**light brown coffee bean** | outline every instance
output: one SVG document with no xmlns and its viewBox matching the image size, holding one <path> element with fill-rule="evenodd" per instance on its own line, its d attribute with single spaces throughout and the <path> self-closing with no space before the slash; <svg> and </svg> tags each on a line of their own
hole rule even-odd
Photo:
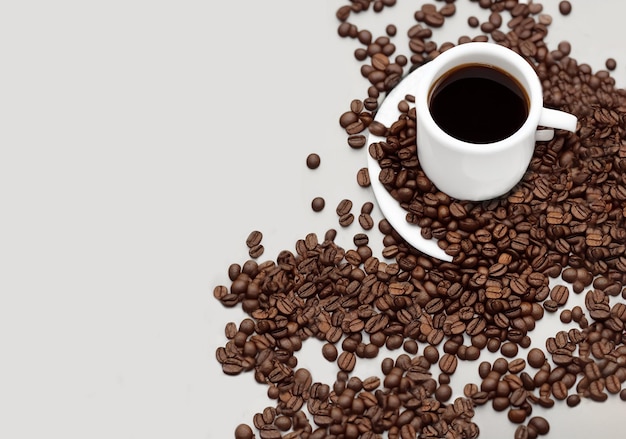
<svg viewBox="0 0 626 439">
<path fill-rule="evenodd" d="M 439 361 L 439 366 L 442 372 L 446 374 L 453 374 L 456 370 L 458 363 L 457 357 L 452 354 L 444 353 Z"/>
<path fill-rule="evenodd" d="M 235 439 L 252 439 L 254 438 L 254 434 L 252 430 L 249 425 L 245 424 L 239 424 L 236 428 L 234 434 L 235 435 Z"/>
<path fill-rule="evenodd" d="M 564 400 L 566 399 L 568 395 L 568 391 L 567 387 L 563 381 L 557 381 L 552 384 L 552 388 L 551 390 L 553 395 L 555 399 L 560 400 Z"/>
<path fill-rule="evenodd" d="M 621 382 L 619 378 L 615 375 L 613 374 L 614 375 L 610 375 L 605 378 L 605 385 L 607 392 L 611 393 L 612 394 L 618 394 L 621 390 Z"/>
</svg>

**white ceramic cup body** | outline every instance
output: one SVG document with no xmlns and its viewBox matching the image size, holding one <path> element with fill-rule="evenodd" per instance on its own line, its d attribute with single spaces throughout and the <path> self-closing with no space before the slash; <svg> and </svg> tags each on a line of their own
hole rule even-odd
<svg viewBox="0 0 626 439">
<path fill-rule="evenodd" d="M 492 43 L 473 42 L 456 46 L 446 51 L 419 69 L 419 85 L 415 91 L 417 150 L 422 169 L 438 189 L 455 198 L 469 200 L 483 200 L 495 198 L 509 191 L 522 179 L 531 160 L 536 140 L 548 140 L 553 136 L 550 131 L 538 130 L 538 126 L 576 131 L 577 118 L 568 113 L 543 107 L 543 95 L 540 82 L 532 66 L 522 57 L 506 47 Z M 429 110 L 430 92 L 440 77 L 452 69 L 467 64 L 482 64 L 496 67 L 514 77 L 525 90 L 529 100 L 528 116 L 524 124 L 509 137 L 492 143 L 476 145 L 458 139 L 446 133 L 436 124 Z"/>
</svg>

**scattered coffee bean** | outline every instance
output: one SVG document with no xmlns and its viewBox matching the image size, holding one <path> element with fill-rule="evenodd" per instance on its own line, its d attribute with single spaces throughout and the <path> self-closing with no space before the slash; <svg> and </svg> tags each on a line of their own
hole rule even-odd
<svg viewBox="0 0 626 439">
<path fill-rule="evenodd" d="M 347 213 L 345 214 L 340 216 L 339 218 L 339 222 L 340 226 L 345 227 L 346 227 L 352 224 L 355 218 L 353 214 L 351 213 Z"/>
<path fill-rule="evenodd" d="M 312 200 L 311 205 L 313 211 L 318 212 L 319 212 L 324 209 L 325 205 L 325 201 L 323 197 L 316 197 Z"/>
<path fill-rule="evenodd" d="M 357 179 L 357 184 L 361 187 L 369 187 L 371 184 L 368 168 L 362 168 L 358 171 L 356 181 Z"/>
<path fill-rule="evenodd" d="M 558 9 L 559 7 L 559 12 L 563 15 L 568 15 L 571 13 L 572 7 L 571 3 L 568 1 L 564 0 L 559 2 Z"/>
<path fill-rule="evenodd" d="M 339 203 L 336 208 L 336 212 L 338 216 L 342 216 L 347 214 L 351 211 L 353 204 L 351 200 L 347 199 L 342 199 Z"/>
<path fill-rule="evenodd" d="M 573 407 L 578 406 L 581 400 L 580 396 L 577 394 L 570 394 L 566 399 L 566 403 L 569 407 Z"/>
<path fill-rule="evenodd" d="M 254 438 L 254 434 L 252 430 L 249 425 L 245 424 L 241 424 L 236 427 L 235 432 L 235 439 L 252 439 Z"/>
<path fill-rule="evenodd" d="M 250 247 L 248 252 L 250 257 L 254 259 L 256 259 L 260 257 L 264 252 L 264 247 L 262 244 L 258 244 L 251 247 Z"/>
<path fill-rule="evenodd" d="M 613 58 L 608 58 L 605 63 L 606 68 L 611 71 L 615 70 L 617 66 L 616 60 Z"/>
<path fill-rule="evenodd" d="M 307 156 L 306 160 L 306 164 L 309 169 L 315 169 L 319 167 L 321 160 L 319 155 L 315 153 L 312 153 Z"/>
<path fill-rule="evenodd" d="M 364 230 L 372 230 L 375 224 L 370 214 L 366 213 L 363 213 L 359 215 L 358 219 L 359 223 Z"/>
</svg>

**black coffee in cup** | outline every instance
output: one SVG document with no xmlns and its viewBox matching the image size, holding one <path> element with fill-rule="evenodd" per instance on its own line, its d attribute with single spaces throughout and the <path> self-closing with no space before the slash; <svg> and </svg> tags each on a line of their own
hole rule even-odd
<svg viewBox="0 0 626 439">
<path fill-rule="evenodd" d="M 431 88 L 429 106 L 432 117 L 439 127 L 449 135 L 465 142 L 477 144 L 488 144 L 507 138 L 516 132 L 526 121 L 529 110 L 529 99 L 525 90 L 517 80 L 507 73 L 493 66 L 481 64 L 464 64 L 447 72 L 438 79 Z"/>
</svg>

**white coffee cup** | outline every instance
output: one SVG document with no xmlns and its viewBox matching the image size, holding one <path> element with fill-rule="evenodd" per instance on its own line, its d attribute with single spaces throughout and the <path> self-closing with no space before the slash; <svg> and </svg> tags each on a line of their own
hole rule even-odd
<svg viewBox="0 0 626 439">
<path fill-rule="evenodd" d="M 416 114 L 417 152 L 422 169 L 438 189 L 455 198 L 475 201 L 495 198 L 508 192 L 523 178 L 533 155 L 536 141 L 549 141 L 554 134 L 553 128 L 575 132 L 578 120 L 572 114 L 544 107 L 541 83 L 531 65 L 522 57 L 510 49 L 494 43 L 472 42 L 453 47 L 410 74 L 405 80 L 412 75 L 417 75 L 413 79 Z M 462 66 L 476 64 L 494 67 L 512 77 L 523 88 L 528 100 L 527 117 L 519 129 L 506 138 L 489 143 L 476 144 L 456 138 L 444 131 L 434 120 L 429 107 L 433 90 L 440 79 L 449 72 Z"/>
</svg>

